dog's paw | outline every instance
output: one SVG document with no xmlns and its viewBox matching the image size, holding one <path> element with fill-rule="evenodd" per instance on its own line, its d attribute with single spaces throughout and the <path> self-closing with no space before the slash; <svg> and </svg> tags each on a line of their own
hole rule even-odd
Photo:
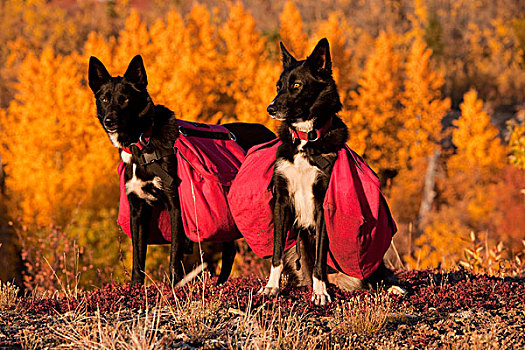
<svg viewBox="0 0 525 350">
<path fill-rule="evenodd" d="M 399 286 L 395 286 L 395 285 L 388 288 L 387 292 L 396 295 L 403 296 L 407 294 L 407 291 L 403 288 Z"/>
<path fill-rule="evenodd" d="M 330 296 L 327 291 L 326 281 L 325 283 L 324 281 L 317 279 L 314 275 L 313 278 L 313 288 L 312 301 L 315 305 L 319 306 L 323 306 L 331 302 L 331 300 Z"/>
<path fill-rule="evenodd" d="M 325 291 L 324 293 L 315 293 L 315 291 L 312 295 L 312 299 L 311 299 L 314 304 L 318 306 L 324 306 L 331 302 L 331 298 L 329 294 Z"/>
<path fill-rule="evenodd" d="M 279 294 L 280 290 L 278 287 L 273 287 L 265 286 L 260 289 L 257 294 L 265 296 L 270 296 L 268 297 L 276 296 Z"/>
</svg>

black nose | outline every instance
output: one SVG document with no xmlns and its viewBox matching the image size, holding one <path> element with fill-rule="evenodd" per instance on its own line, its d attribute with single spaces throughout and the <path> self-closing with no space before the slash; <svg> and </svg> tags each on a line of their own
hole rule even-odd
<svg viewBox="0 0 525 350">
<path fill-rule="evenodd" d="M 267 108 L 267 112 L 271 115 L 275 115 L 277 112 L 277 108 L 273 102 L 272 104 L 270 104 Z"/>
<path fill-rule="evenodd" d="M 106 116 L 104 119 L 104 127 L 105 125 L 106 129 L 111 130 L 115 129 L 117 125 L 116 120 L 116 118 L 114 118 L 111 116 Z"/>
</svg>

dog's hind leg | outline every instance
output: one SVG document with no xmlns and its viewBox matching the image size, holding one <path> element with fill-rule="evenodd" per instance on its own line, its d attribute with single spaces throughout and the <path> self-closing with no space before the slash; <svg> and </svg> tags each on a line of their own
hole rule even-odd
<svg viewBox="0 0 525 350">
<path fill-rule="evenodd" d="M 133 255 L 132 278 L 132 283 L 136 283 L 143 284 L 145 276 L 145 264 L 147 249 L 148 230 L 152 212 L 152 207 L 143 200 L 139 198 L 136 195 L 132 194 L 128 197 L 131 209 L 131 227 L 132 239 Z"/>
<path fill-rule="evenodd" d="M 170 282 L 173 286 L 183 278 L 183 267 L 182 262 L 186 245 L 185 235 L 184 233 L 180 206 L 177 197 L 169 202 L 169 209 L 171 232 L 170 258 L 169 273 Z"/>
<path fill-rule="evenodd" d="M 222 258 L 221 270 L 217 281 L 217 285 L 225 283 L 228 279 L 231 272 L 236 254 L 236 245 L 234 241 L 233 241 L 223 243 Z"/>
</svg>

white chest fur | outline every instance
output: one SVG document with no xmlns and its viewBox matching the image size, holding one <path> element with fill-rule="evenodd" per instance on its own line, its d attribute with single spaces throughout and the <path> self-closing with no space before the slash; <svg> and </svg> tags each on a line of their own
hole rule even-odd
<svg viewBox="0 0 525 350">
<path fill-rule="evenodd" d="M 126 182 L 125 186 L 127 194 L 134 193 L 140 198 L 144 199 L 150 204 L 155 201 L 156 201 L 156 197 L 149 193 L 144 190 L 144 187 L 152 183 L 155 188 L 162 189 L 162 180 L 158 177 L 154 177 L 154 179 L 150 181 L 144 181 L 136 177 L 136 169 L 137 165 L 133 163 L 133 177 Z"/>
<path fill-rule="evenodd" d="M 316 167 L 311 165 L 301 152 L 294 156 L 294 163 L 281 159 L 276 164 L 276 171 L 281 175 L 287 179 L 289 193 L 295 208 L 295 222 L 296 226 L 306 228 L 315 227 L 315 207 L 313 191 L 313 186 L 321 171 Z"/>
</svg>

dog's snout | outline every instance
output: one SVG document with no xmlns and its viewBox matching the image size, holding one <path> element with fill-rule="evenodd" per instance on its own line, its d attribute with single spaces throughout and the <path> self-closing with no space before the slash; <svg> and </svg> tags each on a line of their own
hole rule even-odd
<svg viewBox="0 0 525 350">
<path fill-rule="evenodd" d="M 117 124 L 116 118 L 110 115 L 104 118 L 104 126 L 109 130 L 113 130 L 116 128 Z"/>
<path fill-rule="evenodd" d="M 275 105 L 273 101 L 267 108 L 267 112 L 271 115 L 275 115 L 276 114 L 278 109 L 276 105 Z"/>
</svg>

